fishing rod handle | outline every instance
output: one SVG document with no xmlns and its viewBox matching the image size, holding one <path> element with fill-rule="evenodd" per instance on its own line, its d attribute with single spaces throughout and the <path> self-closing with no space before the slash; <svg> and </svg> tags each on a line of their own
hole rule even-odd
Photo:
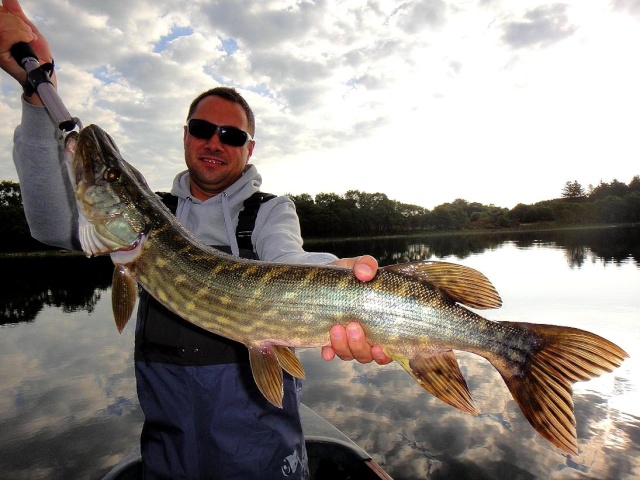
<svg viewBox="0 0 640 480">
<path fill-rule="evenodd" d="M 11 54 L 18 64 L 22 66 L 27 72 L 27 82 L 31 84 L 40 97 L 43 103 L 61 130 L 69 132 L 79 126 L 79 120 L 71 116 L 58 94 L 56 89 L 51 82 L 48 74 L 40 66 L 39 59 L 29 44 L 25 42 L 18 42 L 12 46 L 10 50 Z"/>
<path fill-rule="evenodd" d="M 9 49 L 11 54 L 18 64 L 22 66 L 29 74 L 29 70 L 27 68 L 27 64 L 35 61 L 39 64 L 39 60 L 32 48 L 28 43 L 24 42 L 19 42 L 15 44 Z"/>
</svg>

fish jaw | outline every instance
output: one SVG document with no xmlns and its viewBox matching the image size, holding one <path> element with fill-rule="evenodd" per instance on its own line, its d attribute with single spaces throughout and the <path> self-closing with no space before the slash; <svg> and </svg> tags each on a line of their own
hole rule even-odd
<svg viewBox="0 0 640 480">
<path fill-rule="evenodd" d="M 79 217 L 79 224 L 78 228 L 79 234 L 79 240 L 83 251 L 88 257 L 108 254 L 115 255 L 120 252 L 129 256 L 132 251 L 138 251 L 137 247 L 143 242 L 145 235 L 139 234 L 131 240 L 124 241 L 122 237 L 115 235 L 109 230 L 108 226 L 92 223 L 88 220 L 86 216 L 81 214 Z M 114 263 L 130 263 L 131 259 L 127 261 L 123 260 L 115 261 L 114 259 Z M 117 256 L 114 258 L 121 258 Z"/>
<path fill-rule="evenodd" d="M 140 183 L 146 184 L 142 176 L 132 166 L 122 161 L 117 147 L 109 135 L 98 127 L 92 125 L 81 130 L 79 134 L 69 135 L 65 141 L 65 153 L 69 177 L 74 188 L 79 217 L 79 228 L 78 233 L 81 246 L 87 256 L 110 254 L 119 251 L 130 251 L 140 244 L 150 228 L 150 222 L 143 211 L 134 207 L 139 195 L 135 188 Z"/>
</svg>

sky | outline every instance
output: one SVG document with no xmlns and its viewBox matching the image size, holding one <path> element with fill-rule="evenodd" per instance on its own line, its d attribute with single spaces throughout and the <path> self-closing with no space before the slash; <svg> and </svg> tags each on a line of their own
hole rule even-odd
<svg viewBox="0 0 640 480">
<path fill-rule="evenodd" d="M 200 92 L 217 85 L 234 86 L 254 108 L 257 124 L 253 162 L 263 176 L 263 191 L 279 194 L 345 193 L 350 190 L 385 194 L 391 199 L 428 208 L 459 199 L 507 208 L 559 197 L 566 182 L 576 180 L 585 188 L 616 179 L 627 184 L 640 172 L 638 129 L 640 106 L 640 0 L 577 0 L 550 2 L 526 0 L 447 1 L 443 0 L 263 0 L 259 1 L 179 0 L 23 0 L 22 7 L 52 45 L 61 96 L 70 113 L 86 124 L 98 124 L 112 135 L 126 159 L 142 172 L 153 190 L 170 190 L 174 176 L 184 168 L 182 138 L 188 105 Z M 12 78 L 0 71 L 0 180 L 18 180 L 11 156 L 13 130 L 20 120 L 20 87 Z"/>
</svg>

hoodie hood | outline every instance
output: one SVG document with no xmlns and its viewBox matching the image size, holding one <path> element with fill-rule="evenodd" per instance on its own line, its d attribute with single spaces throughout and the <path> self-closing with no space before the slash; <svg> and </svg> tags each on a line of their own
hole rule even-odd
<svg viewBox="0 0 640 480">
<path fill-rule="evenodd" d="M 191 195 L 189 173 L 186 169 L 175 177 L 171 193 L 179 199 L 176 214 L 177 220 L 198 237 L 203 242 L 212 246 L 230 246 L 233 253 L 237 255 L 238 251 L 235 233 L 238 215 L 243 207 L 243 201 L 259 190 L 263 180 L 254 165 L 248 164 L 240 178 L 221 193 L 203 202 Z"/>
</svg>

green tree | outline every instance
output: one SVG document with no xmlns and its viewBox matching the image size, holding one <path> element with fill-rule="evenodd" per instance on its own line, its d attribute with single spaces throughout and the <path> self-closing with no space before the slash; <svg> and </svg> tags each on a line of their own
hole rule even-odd
<svg viewBox="0 0 640 480">
<path fill-rule="evenodd" d="M 537 221 L 536 209 L 533 206 L 520 203 L 509 212 L 510 218 L 514 221 L 519 224 L 526 224 L 533 223 Z"/>
<path fill-rule="evenodd" d="M 0 251 L 4 252 L 11 251 L 28 251 L 49 248 L 34 240 L 31 236 L 24 212 L 22 203 L 22 199 L 18 183 L 11 181 L 2 181 L 0 184 L 0 225 L 2 225 L 3 233 L 0 237 Z"/>
<path fill-rule="evenodd" d="M 572 181 L 574 182 L 568 181 L 566 182 L 564 187 L 562 191 L 562 197 L 570 199 L 581 199 L 586 197 L 585 191 L 581 185 L 577 180 Z"/>
<path fill-rule="evenodd" d="M 18 182 L 8 181 L 2 181 L 0 184 L 0 207 L 22 207 L 22 200 L 20 188 Z"/>
<path fill-rule="evenodd" d="M 589 200 L 598 200 L 603 199 L 609 196 L 622 197 L 626 195 L 629 191 L 629 186 L 615 179 L 610 183 L 601 182 L 589 192 Z"/>
</svg>

